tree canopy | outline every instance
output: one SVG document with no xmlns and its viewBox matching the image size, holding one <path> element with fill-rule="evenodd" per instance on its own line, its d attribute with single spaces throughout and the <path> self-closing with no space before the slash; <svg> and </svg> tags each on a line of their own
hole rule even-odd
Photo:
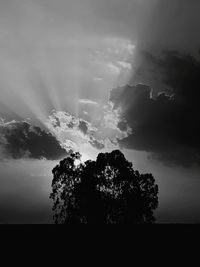
<svg viewBox="0 0 200 267">
<path fill-rule="evenodd" d="M 97 157 L 96 161 L 89 160 L 83 163 L 77 164 L 81 157 L 80 152 L 72 153 L 66 158 L 61 161 L 52 171 L 53 174 L 52 189 L 50 196 L 53 200 L 54 222 L 57 224 L 78 224 L 82 223 L 95 224 L 119 224 L 142 223 L 153 223 L 155 220 L 153 212 L 158 206 L 158 187 L 152 174 L 140 174 L 137 170 L 135 171 L 131 162 L 127 161 L 122 152 L 118 150 L 115 150 L 110 153 L 100 153 Z"/>
</svg>

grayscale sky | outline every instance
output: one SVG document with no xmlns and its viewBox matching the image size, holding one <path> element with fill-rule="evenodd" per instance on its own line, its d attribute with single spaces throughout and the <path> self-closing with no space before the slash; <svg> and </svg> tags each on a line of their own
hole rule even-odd
<svg viewBox="0 0 200 267">
<path fill-rule="evenodd" d="M 157 222 L 200 222 L 200 146 L 198 125 L 200 121 L 199 109 L 200 67 L 199 55 L 200 41 L 200 1 L 194 0 L 83 0 L 0 0 L 0 7 L 0 219 L 0 223 L 52 223 L 50 196 L 51 185 L 51 171 L 69 148 L 81 151 L 83 159 L 95 158 L 100 151 L 108 151 L 120 147 L 128 159 L 134 163 L 135 168 L 143 172 L 152 172 L 159 186 L 159 206 L 156 212 Z"/>
</svg>

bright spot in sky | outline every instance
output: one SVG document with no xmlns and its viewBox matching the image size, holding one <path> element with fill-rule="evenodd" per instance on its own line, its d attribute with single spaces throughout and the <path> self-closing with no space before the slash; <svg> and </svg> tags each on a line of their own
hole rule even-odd
<svg viewBox="0 0 200 267">
<path fill-rule="evenodd" d="M 94 159 L 94 156 L 92 154 L 90 155 L 85 152 L 87 151 L 83 151 L 81 154 L 81 159 L 79 160 L 75 160 L 74 164 L 76 165 L 74 166 L 78 166 L 80 163 L 84 163 L 85 161 Z"/>
</svg>

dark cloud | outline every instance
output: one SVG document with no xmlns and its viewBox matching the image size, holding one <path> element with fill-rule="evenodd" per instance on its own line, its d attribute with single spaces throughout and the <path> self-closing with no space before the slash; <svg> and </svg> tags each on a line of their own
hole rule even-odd
<svg viewBox="0 0 200 267">
<path fill-rule="evenodd" d="M 78 127 L 84 134 L 87 134 L 88 128 L 88 123 L 85 121 L 81 119 L 80 119 Z"/>
<path fill-rule="evenodd" d="M 121 131 L 126 132 L 128 131 L 128 125 L 126 121 L 119 121 L 117 125 L 117 126 Z"/>
<path fill-rule="evenodd" d="M 139 84 L 135 86 L 126 86 L 113 89 L 110 94 L 110 99 L 114 105 L 114 109 L 121 108 L 121 118 L 126 120 L 129 125 L 132 129 L 132 134 L 120 141 L 120 144 L 129 148 L 151 152 L 152 156 L 164 161 L 188 166 L 194 163 L 200 164 L 200 110 L 199 106 L 200 94 L 200 62 L 191 56 L 169 51 L 164 53 L 163 58 L 156 58 L 150 54 L 146 54 L 146 64 L 141 65 L 139 70 L 142 74 L 142 66 L 144 66 L 145 71 L 149 74 L 149 78 L 156 73 L 158 78 L 153 77 L 155 82 L 162 83 L 163 87 L 160 88 L 160 93 L 153 94 L 153 90 L 150 86 Z M 167 88 L 173 92 L 170 96 L 166 92 L 162 92 L 162 88 Z"/>
<path fill-rule="evenodd" d="M 90 136 L 90 140 L 89 143 L 95 148 L 100 150 L 105 148 L 105 144 L 101 141 L 99 141 L 91 137 Z"/>
<path fill-rule="evenodd" d="M 199 87 L 199 70 L 200 68 L 199 63 L 199 59 L 196 59 L 189 54 L 184 54 L 177 51 L 165 51 L 161 53 L 159 57 L 152 54 L 146 51 L 137 51 L 137 54 L 135 60 L 134 72 L 130 82 L 132 84 L 140 83 L 147 84 L 154 89 L 154 95 L 161 90 L 164 90 L 170 93 L 188 93 L 190 96 L 192 90 L 194 93 L 194 87 Z M 185 88 L 191 87 L 191 84 L 193 84 L 193 88 L 188 90 Z"/>
<path fill-rule="evenodd" d="M 39 127 L 33 126 L 27 122 L 23 121 L 19 122 L 13 121 L 5 123 L 2 121 L 0 124 L 0 147 L 4 157 L 13 158 L 15 159 L 27 157 L 36 159 L 45 158 L 49 160 L 56 160 L 61 158 L 67 155 L 67 153 L 65 149 L 61 147 L 59 143 L 55 137 L 50 133 L 43 131 Z"/>
<path fill-rule="evenodd" d="M 54 127 L 61 127 L 61 125 L 59 119 L 55 117 Z"/>
</svg>

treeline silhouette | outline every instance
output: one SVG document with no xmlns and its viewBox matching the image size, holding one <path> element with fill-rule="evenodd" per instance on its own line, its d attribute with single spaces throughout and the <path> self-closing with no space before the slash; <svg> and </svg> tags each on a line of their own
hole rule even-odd
<svg viewBox="0 0 200 267">
<path fill-rule="evenodd" d="M 83 163 L 79 162 L 81 156 L 79 152 L 72 153 L 66 158 L 62 160 L 52 171 L 53 175 L 52 190 L 50 197 L 53 201 L 53 219 L 56 224 L 119 224 L 142 223 L 151 223 L 155 222 L 155 218 L 152 212 L 158 207 L 158 187 L 152 174 L 141 174 L 133 169 L 132 163 L 127 160 L 120 150 L 115 150 L 110 153 L 100 153 L 95 161 L 89 160 Z"/>
</svg>

